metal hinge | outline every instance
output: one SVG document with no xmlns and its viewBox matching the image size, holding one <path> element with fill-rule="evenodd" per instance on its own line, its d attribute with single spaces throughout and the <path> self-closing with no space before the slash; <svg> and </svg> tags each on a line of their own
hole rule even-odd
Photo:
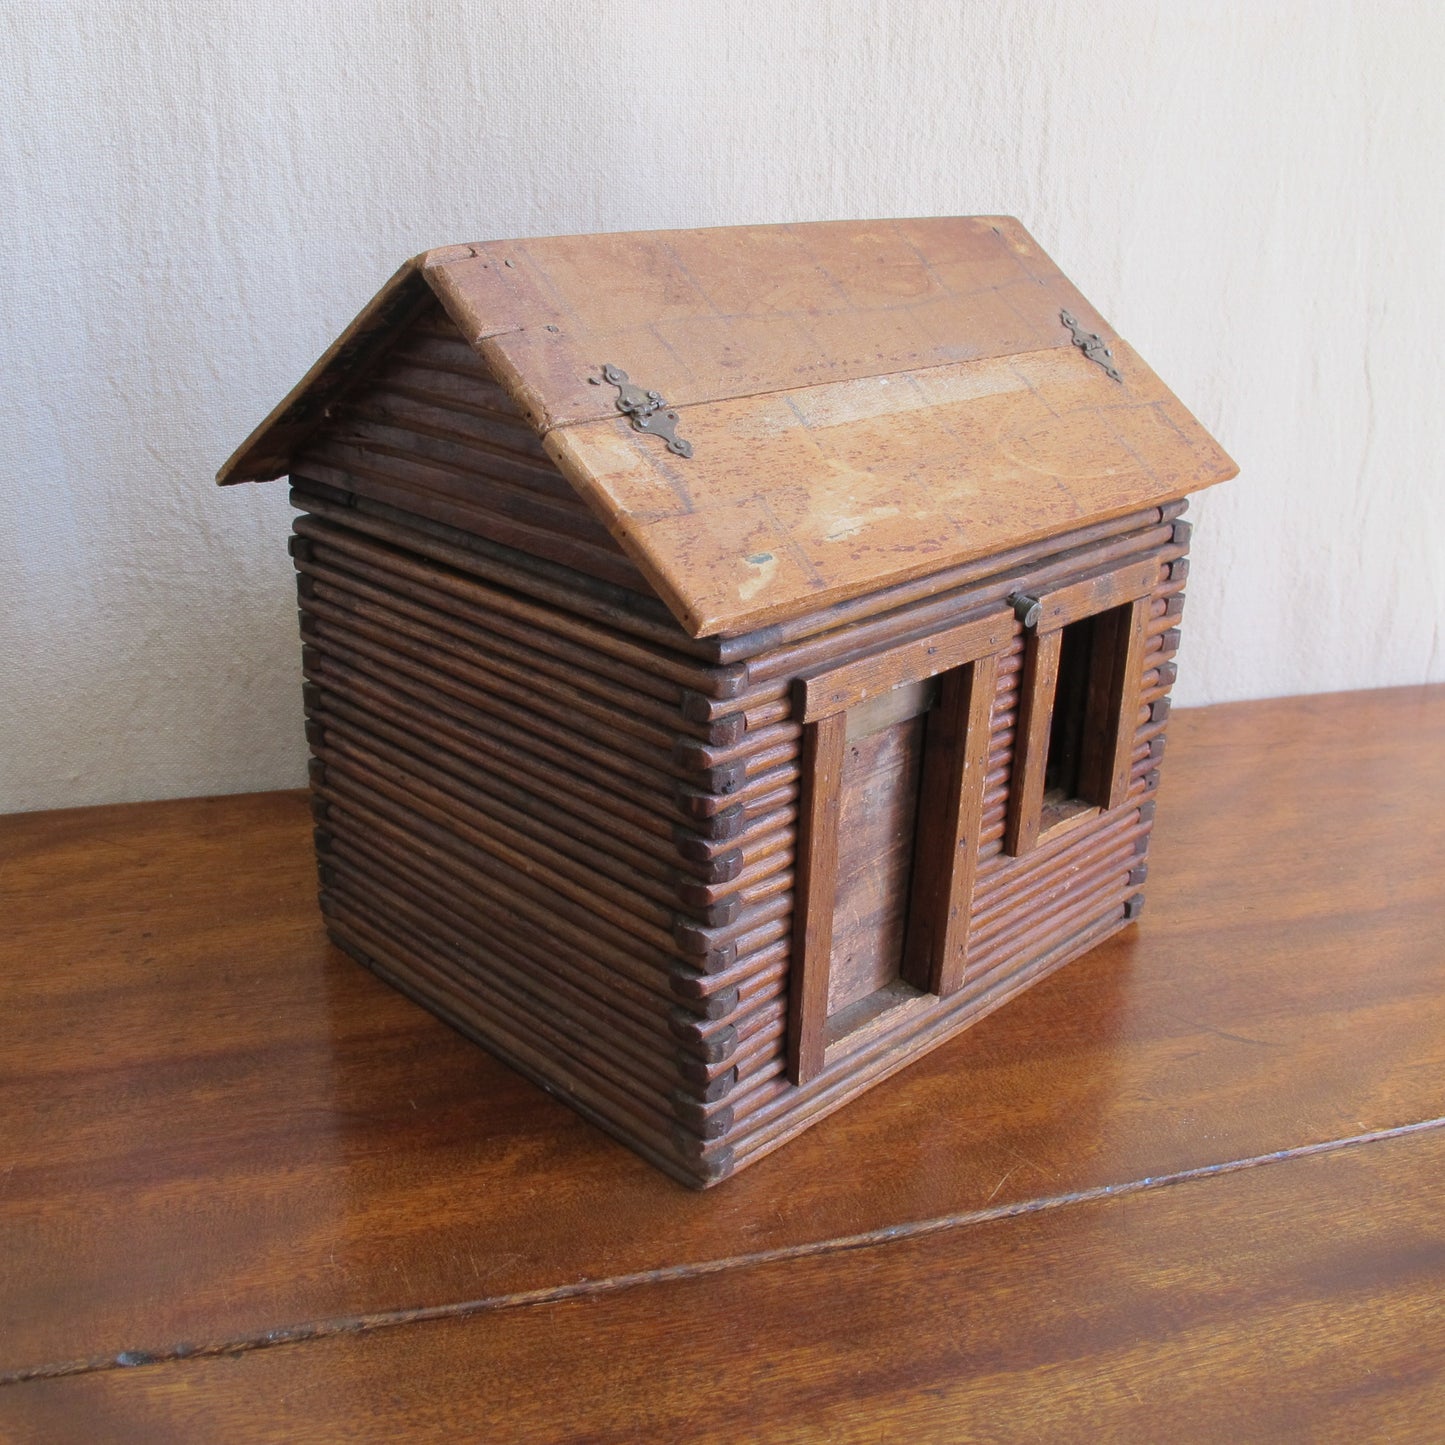
<svg viewBox="0 0 1445 1445">
<path fill-rule="evenodd" d="M 593 385 L 610 384 L 618 387 L 617 410 L 628 416 L 634 429 L 662 438 L 671 452 L 686 458 L 694 454 L 691 443 L 677 436 L 675 428 L 679 420 L 678 412 L 670 408 L 659 392 L 640 388 L 631 382 L 626 372 L 609 363 L 603 365 L 601 378 L 588 378 Z"/>
<path fill-rule="evenodd" d="M 1074 316 L 1067 310 L 1060 310 L 1060 320 L 1071 331 L 1073 344 L 1081 349 L 1087 358 L 1100 365 L 1111 378 L 1122 383 L 1123 378 L 1114 361 L 1111 349 L 1098 334 L 1084 331 Z"/>
</svg>

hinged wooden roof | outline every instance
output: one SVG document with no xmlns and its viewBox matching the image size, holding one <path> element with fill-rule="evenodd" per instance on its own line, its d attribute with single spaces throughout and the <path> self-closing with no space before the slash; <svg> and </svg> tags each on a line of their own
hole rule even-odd
<svg viewBox="0 0 1445 1445">
<path fill-rule="evenodd" d="M 454 246 L 426 253 L 405 266 L 219 473 L 222 483 L 281 476 L 298 448 L 434 294 L 543 438 L 545 448 L 693 636 L 734 633 L 1225 481 L 1238 469 L 1012 218 L 939 218 L 560 237 Z M 609 363 L 665 398 L 693 455 L 684 459 L 617 411 L 618 388 L 595 384 Z M 1076 344 L 1076 333 L 1099 333 L 1122 381 Z"/>
</svg>

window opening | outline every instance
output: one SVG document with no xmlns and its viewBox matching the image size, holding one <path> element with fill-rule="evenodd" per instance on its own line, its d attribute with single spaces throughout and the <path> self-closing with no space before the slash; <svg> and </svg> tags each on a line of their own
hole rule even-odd
<svg viewBox="0 0 1445 1445">
<path fill-rule="evenodd" d="M 1045 803 L 1084 798 L 1082 775 L 1083 756 L 1089 740 L 1087 732 L 1089 685 L 1095 660 L 1095 618 L 1090 616 L 1062 628 L 1059 664 L 1045 770 Z"/>
<path fill-rule="evenodd" d="M 1037 631 L 1027 642 L 1005 836 L 1005 851 L 1017 857 L 1027 853 L 1037 844 L 1123 802 L 1128 793 L 1138 691 L 1147 634 L 1148 594 Z"/>
<path fill-rule="evenodd" d="M 1131 722 L 1120 715 L 1132 628 L 1131 606 L 1123 606 L 1076 620 L 1060 629 L 1058 665 L 1047 741 L 1039 835 L 1083 814 L 1112 806 L 1115 764 L 1121 727 L 1132 732 Z"/>
</svg>

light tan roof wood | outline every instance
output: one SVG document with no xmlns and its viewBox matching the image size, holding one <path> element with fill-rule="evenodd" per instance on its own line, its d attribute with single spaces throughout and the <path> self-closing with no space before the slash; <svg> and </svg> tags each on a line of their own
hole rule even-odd
<svg viewBox="0 0 1445 1445">
<path fill-rule="evenodd" d="M 746 629 L 1189 492 L 1233 475 L 1233 464 L 1126 344 L 1114 343 L 1124 383 L 1116 383 L 1072 346 L 681 409 L 679 431 L 695 445 L 692 459 L 682 460 L 620 418 L 555 429 L 544 443 L 565 474 L 614 522 L 614 532 L 687 629 L 695 636 Z"/>
<path fill-rule="evenodd" d="M 534 239 L 450 247 L 416 258 L 371 305 L 222 472 L 221 481 L 278 475 L 328 410 L 412 323 L 422 277 L 540 435 L 549 453 L 692 635 L 740 632 L 1079 525 L 1176 498 L 1234 475 L 1234 464 L 1057 269 L 1016 220 L 988 217 L 839 222 Z M 680 411 L 678 431 L 695 449 L 685 460 L 617 414 L 615 388 L 593 383 L 609 362 Z M 1122 383 L 1075 347 L 1062 310 L 1113 345 Z"/>
<path fill-rule="evenodd" d="M 421 258 L 425 273 L 458 323 L 542 430 L 600 418 L 614 411 L 608 395 L 587 383 L 605 361 L 613 362 L 678 406 L 1070 344 L 1056 324 L 1060 307 L 1070 308 L 1091 328 L 1104 326 L 1085 300 L 1012 218 L 935 218 L 909 221 L 835 222 L 551 238 L 449 248 Z"/>
</svg>

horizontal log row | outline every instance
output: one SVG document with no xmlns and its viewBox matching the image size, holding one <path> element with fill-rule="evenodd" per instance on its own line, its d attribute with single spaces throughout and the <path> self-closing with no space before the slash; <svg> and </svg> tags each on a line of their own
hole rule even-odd
<svg viewBox="0 0 1445 1445">
<path fill-rule="evenodd" d="M 777 1035 L 756 1022 L 777 1006 L 785 976 L 799 729 L 788 721 L 747 734 L 736 706 L 697 720 L 683 709 L 689 695 L 724 700 L 742 678 L 596 618 L 584 620 L 486 576 L 406 548 L 410 529 L 393 521 L 372 530 L 348 526 L 355 509 L 319 494 L 316 509 L 297 520 L 294 551 L 323 903 L 335 941 L 692 1183 L 711 1177 L 704 1153 L 729 1127 L 725 1101 L 738 1076 L 732 1056 L 765 1056 Z M 737 987 L 712 978 L 741 953 L 757 966 Z"/>
<path fill-rule="evenodd" d="M 1035 867 L 1054 856 L 1058 848 L 1042 848 L 1030 860 L 990 862 L 998 856 L 1003 831 L 1013 739 L 1013 719 L 1020 648 L 1016 648 L 1000 665 L 999 689 L 992 720 L 991 753 L 980 850 L 979 906 L 986 905 L 988 876 L 1006 863 L 1015 868 L 1026 865 Z M 1152 702 L 1139 710 L 1133 761 L 1133 783 L 1130 798 L 1135 801 L 1157 784 L 1157 769 L 1162 750 L 1162 722 L 1153 721 L 1155 710 Z M 1178 641 L 1176 633 L 1157 630 L 1146 653 L 1144 677 L 1151 696 L 1162 696 L 1162 690 L 1172 680 L 1169 659 Z M 719 987 L 734 987 L 748 982 L 753 961 L 742 947 L 731 961 L 713 959 L 714 975 L 707 982 Z M 727 932 L 719 932 L 713 941 L 721 950 L 730 941 Z"/>
<path fill-rule="evenodd" d="M 1007 929 L 998 929 L 972 953 L 965 987 L 958 994 L 893 1033 L 880 1034 L 864 1053 L 829 1068 L 818 1080 L 799 1091 L 782 1079 L 782 1059 L 770 1059 L 765 1068 L 743 1072 L 730 1099 L 735 1123 L 756 1120 L 758 1128 L 787 1116 L 817 1094 L 827 1095 L 832 1077 L 863 1065 L 876 1052 L 887 1053 L 890 1039 L 913 1038 L 936 1023 L 952 1031 L 952 1017 L 1017 969 L 1028 969 L 1031 959 L 1045 954 L 1106 915 L 1122 925 L 1124 903 L 1139 890 L 1131 878 L 1140 868 L 1153 815 L 1135 808 L 1103 839 L 1076 835 L 1050 858 L 1036 863 L 1031 905 L 1012 910 Z M 1064 879 L 1073 871 L 1090 876 L 1090 886 L 1069 894 Z M 736 1135 L 728 1141 L 738 1148 L 745 1141 Z M 1050 897 L 1050 890 L 1063 890 Z"/>
<path fill-rule="evenodd" d="M 1187 551 L 1191 524 L 1180 520 L 1188 502 L 1180 500 L 1102 522 L 942 570 L 908 582 L 893 585 L 763 629 L 718 640 L 715 660 L 725 663 L 753 657 L 831 631 L 838 631 L 879 616 L 904 614 L 914 606 L 965 593 L 981 583 L 1005 595 L 1030 585 L 1040 586 L 1087 569 L 1077 564 L 1090 560 L 1113 560 L 1144 548 L 1139 544 L 1157 527 L 1168 527 L 1169 542 Z M 1122 551 L 1116 551 L 1113 544 L 1129 537 Z"/>
<path fill-rule="evenodd" d="M 579 1062 L 544 1045 L 530 1018 L 479 995 L 468 983 L 465 970 L 446 968 L 424 944 L 387 928 L 376 920 L 324 897 L 332 940 L 393 985 L 412 997 L 586 1117 L 623 1140 L 640 1155 L 684 1183 L 694 1186 L 708 1177 L 691 1156 L 693 1135 L 661 1129 L 653 1118 L 637 1112 Z"/>
<path fill-rule="evenodd" d="M 964 613 L 969 596 L 994 597 L 1024 587 L 1034 576 L 1085 572 L 1095 542 L 1125 542 L 1121 555 L 1141 552 L 1153 538 L 1164 537 L 1176 550 L 1160 547 L 1160 558 L 1181 557 L 1188 546 L 1189 524 L 1179 519 L 1185 504 L 1179 501 L 1088 527 L 814 612 L 798 619 L 729 638 L 690 638 L 680 629 L 660 601 L 492 541 L 473 532 L 369 498 L 346 486 L 344 477 L 332 486 L 298 468 L 293 475 L 293 502 L 300 510 L 341 522 L 360 535 L 396 543 L 419 558 L 455 569 L 459 577 L 498 585 L 652 645 L 659 664 L 671 653 L 711 664 L 690 674 L 690 683 L 702 691 L 688 701 L 704 715 L 710 706 L 731 710 L 725 701 L 748 688 L 746 662 L 786 639 L 811 638 L 831 631 L 845 637 L 859 619 L 887 618 L 906 627 L 914 601 L 943 603 L 945 613 Z M 758 692 L 750 705 L 758 706 L 782 696 L 787 682 Z M 599 644 L 611 639 L 588 636 Z"/>
<path fill-rule="evenodd" d="M 848 1058 L 845 1066 L 827 1070 L 804 1091 L 780 1086 L 752 1116 L 736 1119 L 718 1166 L 731 1172 L 770 1153 L 800 1132 L 975 1022 L 1035 982 L 1098 945 L 1125 924 L 1125 903 L 1113 897 L 1097 901 L 1091 915 L 1078 920 L 1079 926 L 1047 952 L 1011 958 L 988 973 L 975 975 L 949 1000 L 946 1008 L 918 1019 L 911 1028 L 881 1035 L 866 1050 Z M 918 1127 L 927 1128 L 927 1119 L 916 1122 Z M 746 1102 L 740 1097 L 734 1108 Z"/>
<path fill-rule="evenodd" d="M 1111 884 L 1135 893 L 1146 876 L 1140 845 L 1147 834 L 1147 812 L 1134 807 L 1157 783 L 1157 768 L 1163 746 L 1149 706 L 1140 706 L 1133 758 L 1133 783 L 1126 812 L 1116 812 L 1098 826 L 1040 848 L 1025 860 L 1008 860 L 1013 873 L 1005 879 L 999 869 L 982 868 L 974 905 L 978 930 L 975 968 L 985 972 L 1005 965 L 992 960 L 1014 958 L 1046 946 L 1048 934 L 1077 921 L 1078 908 L 1110 891 Z M 1013 712 L 1021 647 L 1003 659 L 992 726 L 990 776 L 992 785 L 980 850 L 986 853 L 1002 834 L 1013 733 Z M 740 1121 L 760 1102 L 787 1088 L 780 1080 L 781 1056 L 775 1045 L 770 1057 L 753 1060 L 738 1057 L 739 1093 L 731 1102 L 735 1120 Z M 1156 629 L 1144 661 L 1145 702 L 1173 681 L 1169 657 L 1178 639 Z M 745 959 L 726 977 L 733 982 L 748 967 Z M 757 1094 L 750 1090 L 774 1080 L 771 1093 Z M 1078 902 L 1071 912 L 1063 907 L 1072 898 Z"/>
<path fill-rule="evenodd" d="M 633 1143 L 642 1138 L 678 1172 L 727 1121 L 699 1111 L 732 1086 L 728 1068 L 709 1065 L 732 1044 L 725 1029 L 701 1032 L 712 1003 L 731 1013 L 736 994 L 693 1000 L 672 986 L 684 968 L 670 930 L 673 913 L 655 898 L 604 873 L 575 848 L 546 855 L 535 839 L 475 806 L 472 799 L 430 785 L 413 763 L 383 759 L 355 731 L 328 719 L 323 688 L 313 775 L 323 902 L 335 938 L 384 970 L 509 1057 L 523 1056 L 569 1098 L 585 1098 L 591 1111 Z"/>
<path fill-rule="evenodd" d="M 539 438 L 438 306 L 392 351 L 369 378 L 333 406 L 328 423 L 297 456 L 295 469 L 346 490 L 438 519 L 640 593 L 648 590 L 639 573 L 601 522 L 564 479 L 542 447 Z"/>
<path fill-rule="evenodd" d="M 615 876 L 642 878 L 641 891 L 674 900 L 681 911 L 709 924 L 721 924 L 754 898 L 776 893 L 789 863 L 790 791 L 779 794 L 779 780 L 794 781 L 796 749 L 796 727 L 753 737 L 753 754 L 708 766 L 687 740 L 666 731 L 650 696 L 622 689 L 574 695 L 543 677 L 531 690 L 514 646 L 499 660 L 486 633 L 433 629 L 423 613 L 400 620 L 390 609 L 381 568 L 373 567 L 362 614 L 348 573 L 326 573 L 327 547 L 304 539 L 297 551 L 306 676 L 331 698 L 324 706 L 318 693 L 307 698 L 316 729 L 359 729 L 373 755 L 397 766 L 404 750 L 431 787 L 451 787 L 485 811 L 540 839 L 542 850 L 566 846 L 569 813 L 579 817 L 578 841 L 605 853 L 610 837 L 619 837 Z M 700 821 L 691 814 L 699 797 L 708 809 L 772 802 L 748 843 L 709 859 L 678 854 L 678 834 Z M 562 804 L 537 795 L 563 779 L 575 786 L 575 794 Z M 526 816 L 530 799 L 536 799 L 535 824 Z M 648 711 L 649 721 L 636 718 L 639 703 Z"/>
<path fill-rule="evenodd" d="M 442 585 L 475 595 L 475 583 L 494 596 L 496 589 L 508 589 L 514 599 L 505 613 L 546 624 L 546 609 L 557 609 L 580 620 L 577 635 L 606 654 L 636 654 L 639 645 L 651 653 L 665 673 L 668 657 L 693 658 L 694 667 L 679 669 L 689 682 L 706 689 L 709 683 L 724 684 L 713 696 L 735 696 L 746 676 L 742 666 L 718 667 L 715 644 L 686 637 L 661 602 L 430 517 L 374 500 L 348 486 L 342 477 L 335 486 L 311 476 L 298 466 L 292 475 L 292 505 L 314 518 L 342 524 L 350 534 L 395 546 L 422 564 L 440 564 L 428 573 Z"/>
</svg>

